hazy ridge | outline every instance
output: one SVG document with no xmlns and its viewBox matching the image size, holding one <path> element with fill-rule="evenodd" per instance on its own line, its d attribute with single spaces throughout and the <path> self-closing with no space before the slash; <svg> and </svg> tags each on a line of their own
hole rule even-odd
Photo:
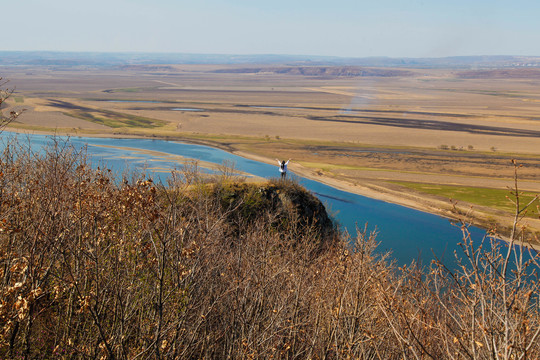
<svg viewBox="0 0 540 360">
<path fill-rule="evenodd" d="M 540 56 L 459 56 L 435 58 L 404 58 L 374 57 L 356 58 L 325 56 L 257 54 L 249 55 L 219 54 L 152 53 L 116 53 L 82 52 L 30 51 L 0 51 L 0 65 L 5 66 L 21 65 L 44 66 L 56 66 L 75 67 L 80 66 L 103 67 L 114 67 L 129 64 L 135 65 L 156 64 L 273 64 L 302 65 L 353 66 L 427 68 L 479 68 L 522 67 L 540 67 Z"/>
</svg>

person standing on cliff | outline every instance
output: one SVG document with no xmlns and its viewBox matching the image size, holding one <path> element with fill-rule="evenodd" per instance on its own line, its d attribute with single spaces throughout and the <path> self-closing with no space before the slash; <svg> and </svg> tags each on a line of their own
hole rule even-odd
<svg viewBox="0 0 540 360">
<path fill-rule="evenodd" d="M 280 161 L 280 160 L 276 158 L 277 161 L 279 165 L 279 170 L 281 174 L 281 179 L 283 179 L 286 177 L 287 171 L 287 166 L 289 162 L 292 159 L 288 159 L 287 161 L 284 160 Z"/>
</svg>

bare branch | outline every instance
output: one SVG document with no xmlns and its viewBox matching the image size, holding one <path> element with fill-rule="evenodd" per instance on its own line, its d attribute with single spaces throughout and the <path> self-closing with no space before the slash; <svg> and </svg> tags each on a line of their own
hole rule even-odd
<svg viewBox="0 0 540 360">
<path fill-rule="evenodd" d="M 6 80 L 0 77 L 0 133 L 11 123 L 17 119 L 17 117 L 25 110 L 19 111 L 10 111 L 8 115 L 3 115 L 2 108 L 7 99 L 12 95 L 15 89 L 13 88 L 3 88 L 8 84 L 9 80 Z"/>
</svg>

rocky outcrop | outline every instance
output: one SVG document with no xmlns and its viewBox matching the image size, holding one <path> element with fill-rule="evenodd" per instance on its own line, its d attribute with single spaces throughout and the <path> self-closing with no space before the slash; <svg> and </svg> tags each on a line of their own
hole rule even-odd
<svg viewBox="0 0 540 360">
<path fill-rule="evenodd" d="M 258 221 L 268 223 L 278 231 L 295 232 L 301 235 L 306 233 L 315 234 L 323 241 L 330 241 L 337 235 L 337 231 L 324 206 L 318 198 L 301 186 L 291 181 L 271 181 L 267 183 L 236 183 L 222 184 L 214 189 L 221 202 L 222 209 L 228 212 L 229 222 L 233 224 L 252 224 Z"/>
</svg>

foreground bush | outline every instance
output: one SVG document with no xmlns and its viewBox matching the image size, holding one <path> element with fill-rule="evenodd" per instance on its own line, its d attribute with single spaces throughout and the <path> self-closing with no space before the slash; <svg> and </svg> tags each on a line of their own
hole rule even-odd
<svg viewBox="0 0 540 360">
<path fill-rule="evenodd" d="M 276 182 L 264 185 L 237 184 L 225 176 L 213 184 L 190 168 L 173 176 L 167 186 L 157 185 L 144 177 L 118 180 L 109 170 L 91 168 L 83 156 L 63 144 L 55 144 L 38 154 L 17 145 L 8 145 L 0 161 L 0 358 L 268 358 L 358 358 L 363 359 L 444 358 L 513 358 L 532 359 L 540 357 L 538 283 L 531 278 L 533 261 L 511 269 L 506 267 L 508 255 L 496 247 L 488 252 L 473 247 L 464 228 L 465 260 L 472 260 L 454 274 L 439 266 L 424 272 L 412 266 L 399 271 L 391 266 L 385 256 L 375 254 L 375 238 L 361 230 L 354 241 L 337 238 L 317 209 L 313 197 L 291 182 Z"/>
</svg>

